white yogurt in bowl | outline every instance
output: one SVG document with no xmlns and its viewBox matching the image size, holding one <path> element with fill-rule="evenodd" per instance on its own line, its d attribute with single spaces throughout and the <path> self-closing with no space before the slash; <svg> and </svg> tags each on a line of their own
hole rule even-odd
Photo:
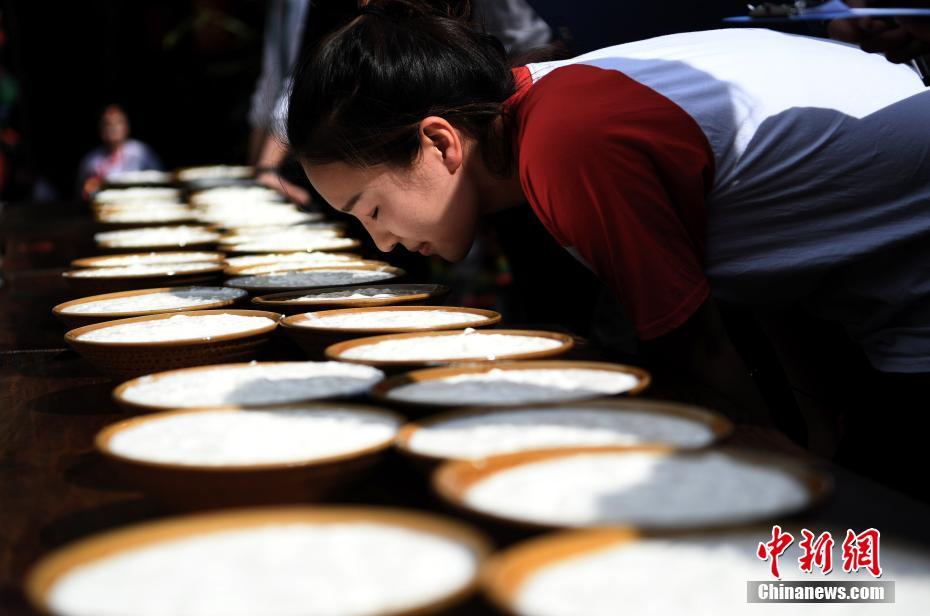
<svg viewBox="0 0 930 616">
<path fill-rule="evenodd" d="M 302 401 L 355 396 L 366 392 L 384 377 L 383 372 L 372 367 L 336 362 L 283 362 L 261 363 L 253 362 L 173 371 L 144 377 L 130 381 L 117 388 L 116 397 L 128 403 L 149 408 L 167 409 L 240 405 L 248 406 L 292 403 Z"/>
<path fill-rule="evenodd" d="M 178 310 L 213 304 L 219 302 L 239 300 L 248 295 L 245 291 L 224 287 L 190 287 L 149 293 L 126 295 L 76 303 L 61 309 L 63 314 L 96 314 Z"/>
<path fill-rule="evenodd" d="M 116 428 L 105 442 L 105 450 L 114 455 L 142 462 L 191 466 L 228 467 L 299 463 L 343 456 L 386 445 L 392 441 L 400 425 L 400 417 L 391 414 L 361 407 L 350 408 L 333 405 L 172 412 L 146 417 Z"/>
<path fill-rule="evenodd" d="M 491 368 L 483 372 L 465 373 L 414 381 L 391 389 L 385 394 L 388 399 L 405 402 L 443 406 L 524 404 L 533 403 L 577 400 L 603 396 L 610 396 L 629 391 L 639 386 L 641 381 L 636 375 L 621 371 L 583 367 L 571 367 L 533 368 L 528 366 L 520 369 L 504 369 Z"/>
<path fill-rule="evenodd" d="M 276 262 L 250 266 L 242 268 L 237 271 L 229 272 L 238 276 L 248 276 L 279 273 L 291 271 L 305 270 L 309 267 L 322 266 L 337 266 L 353 263 L 361 263 L 361 260 L 343 259 L 339 259 L 327 260 L 321 259 L 316 261 L 306 261 Z"/>
<path fill-rule="evenodd" d="M 66 277 L 77 278 L 112 278 L 152 276 L 168 276 L 180 273 L 193 273 L 203 271 L 215 270 L 219 264 L 206 262 L 188 263 L 138 264 L 109 267 L 97 267 L 68 271 Z"/>
<path fill-rule="evenodd" d="M 523 407 L 512 410 L 494 410 L 448 415 L 417 423 L 407 439 L 400 443 L 405 450 L 428 457 L 444 459 L 475 459 L 524 451 L 553 449 L 569 447 L 637 446 L 647 444 L 656 444 L 685 449 L 706 447 L 719 437 L 708 420 L 661 410 L 661 404 L 640 402 L 626 404 L 582 403 L 553 407 Z"/>
<path fill-rule="evenodd" d="M 462 332 L 445 335 L 425 335 L 398 337 L 374 342 L 357 344 L 343 350 L 340 354 L 341 359 L 362 361 L 385 362 L 418 362 L 468 360 L 490 360 L 517 355 L 555 350 L 565 345 L 561 340 L 529 334 L 523 335 L 504 333 L 485 333 L 468 328 Z"/>
<path fill-rule="evenodd" d="M 607 451 L 556 455 L 505 467 L 472 483 L 463 496 L 464 505 L 479 512 L 519 522 L 558 527 L 577 527 L 607 525 L 628 525 L 640 528 L 695 528 L 773 519 L 801 510 L 813 502 L 812 490 L 803 478 L 780 465 L 714 450 L 704 452 L 674 453 L 659 451 Z"/>
<path fill-rule="evenodd" d="M 248 178 L 255 174 L 254 168 L 249 166 L 217 165 L 204 166 L 190 167 L 178 170 L 176 174 L 178 179 L 182 181 L 191 181 L 236 178 Z"/>
<path fill-rule="evenodd" d="M 199 207 L 204 206 L 208 207 L 229 205 L 236 206 L 256 202 L 263 203 L 284 203 L 283 199 L 277 191 L 263 186 L 222 186 L 195 192 L 190 198 L 190 202 L 194 205 Z"/>
<path fill-rule="evenodd" d="M 345 237 L 332 237 L 325 235 L 318 235 L 311 237 L 287 238 L 279 240 L 271 238 L 225 244 L 225 250 L 242 253 L 269 253 L 288 252 L 321 251 L 347 249 L 360 245 L 358 240 Z"/>
<path fill-rule="evenodd" d="M 219 241 L 220 235 L 204 227 L 179 225 L 178 226 L 147 227 L 136 229 L 104 232 L 95 234 L 94 239 L 99 245 L 115 248 L 126 248 L 156 246 L 177 246 L 182 247 L 186 245 L 212 243 Z"/>
<path fill-rule="evenodd" d="M 342 264 L 360 261 L 358 256 L 344 254 L 320 252 L 298 252 L 296 253 L 274 253 L 262 255 L 253 255 L 238 257 L 232 257 L 226 260 L 228 267 L 247 267 L 272 265 L 280 263 L 303 263 L 308 267 L 318 265 Z"/>
<path fill-rule="evenodd" d="M 584 615 L 589 616 L 615 616 L 620 605 L 627 614 L 686 614 L 700 616 L 740 616 L 756 612 L 746 601 L 746 594 L 733 591 L 735 587 L 745 589 L 748 580 L 768 581 L 776 588 L 783 582 L 805 581 L 824 584 L 875 581 L 867 570 L 845 573 L 834 559 L 834 568 L 828 575 L 815 568 L 813 573 L 800 572 L 798 564 L 800 529 L 786 528 L 796 539 L 780 561 L 781 579 L 770 577 L 769 564 L 756 558 L 758 544 L 771 538 L 771 526 L 716 533 L 696 533 L 673 537 L 626 538 L 597 531 L 554 534 L 536 543 L 540 550 L 534 554 L 510 552 L 512 566 L 527 566 L 518 586 L 511 591 L 508 603 L 514 614 L 540 616 Z M 894 580 L 896 603 L 892 611 L 878 606 L 855 604 L 792 603 L 788 605 L 770 605 L 758 612 L 783 616 L 849 616 L 884 613 L 923 615 L 930 600 L 930 553 L 887 540 L 883 533 L 881 546 L 882 580 Z M 830 529 L 836 542 L 842 542 L 845 529 Z M 551 558 L 541 553 L 547 547 Z M 491 580 L 495 586 L 504 580 Z"/>
<path fill-rule="evenodd" d="M 420 329 L 461 326 L 465 324 L 476 324 L 490 319 L 479 314 L 451 309 L 407 310 L 385 308 L 383 309 L 356 311 L 350 309 L 324 315 L 313 313 L 305 313 L 301 319 L 293 319 L 292 325 L 314 329 L 341 330 Z"/>
<path fill-rule="evenodd" d="M 308 293 L 285 301 L 298 303 L 311 301 L 320 303 L 329 302 L 342 302 L 348 300 L 383 299 L 390 299 L 412 295 L 422 294 L 421 290 L 402 291 L 391 287 L 368 287 L 338 291 L 327 291 L 315 293 Z"/>
<path fill-rule="evenodd" d="M 173 188 L 153 187 L 134 187 L 132 188 L 120 188 L 106 189 L 98 192 L 94 195 L 93 200 L 95 204 L 102 204 L 145 201 L 177 201 L 181 196 L 181 192 L 177 189 Z"/>
<path fill-rule="evenodd" d="M 360 616 L 411 611 L 462 593 L 475 581 L 484 550 L 455 535 L 374 511 L 371 515 L 339 514 L 340 510 L 296 508 L 290 512 L 272 509 L 182 518 L 137 528 L 144 530 L 175 526 L 180 531 L 133 543 L 129 541 L 57 575 L 45 596 L 52 613 L 70 616 L 218 616 L 293 616 L 304 614 Z M 434 518 L 402 513 L 407 518 Z"/>
<path fill-rule="evenodd" d="M 152 223 L 167 223 L 181 221 L 191 221 L 194 217 L 190 210 L 182 206 L 173 207 L 142 209 L 126 209 L 111 211 L 99 211 L 96 216 L 97 220 L 104 223 L 117 224 Z"/>
<path fill-rule="evenodd" d="M 266 317 L 231 314 L 189 315 L 180 314 L 162 319 L 152 319 L 127 323 L 119 323 L 94 329 L 78 335 L 76 339 L 83 342 L 118 343 L 147 343 L 194 340 L 208 340 L 215 337 L 233 334 L 242 334 L 265 329 L 275 325 L 275 321 Z"/>
<path fill-rule="evenodd" d="M 104 257 L 94 257 L 75 260 L 72 264 L 79 267 L 92 267 L 101 268 L 120 267 L 138 265 L 159 265 L 180 263 L 185 264 L 196 262 L 207 263 L 222 263 L 222 253 L 199 251 L 178 251 L 176 252 L 156 252 L 123 254 Z"/>
<path fill-rule="evenodd" d="M 171 182 L 172 178 L 171 174 L 160 170 L 140 170 L 136 171 L 124 171 L 108 174 L 105 179 L 108 184 L 132 185 L 133 184 L 167 184 Z"/>
<path fill-rule="evenodd" d="M 272 225 L 285 225 L 298 224 L 318 220 L 319 216 L 314 214 L 302 212 L 294 208 L 273 208 L 266 211 L 260 208 L 251 208 L 246 212 L 240 212 L 232 215 L 224 213 L 200 213 L 197 218 L 202 222 L 216 224 L 226 227 L 246 227 Z"/>
<path fill-rule="evenodd" d="M 331 286 L 359 284 L 395 278 L 396 274 L 390 271 L 384 271 L 358 268 L 354 269 L 345 269 L 327 268 L 302 271 L 288 272 L 280 274 L 269 274 L 237 277 L 229 279 L 226 284 L 230 286 L 253 289 L 305 288 Z"/>
</svg>

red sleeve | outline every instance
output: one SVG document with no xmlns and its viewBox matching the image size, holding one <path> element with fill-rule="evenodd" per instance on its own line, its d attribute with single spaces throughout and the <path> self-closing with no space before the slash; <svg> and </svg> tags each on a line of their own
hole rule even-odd
<svg viewBox="0 0 930 616">
<path fill-rule="evenodd" d="M 571 65 L 555 69 L 526 91 L 514 109 L 519 151 L 519 169 L 524 191 L 534 210 L 556 239 L 584 260 L 616 294 L 627 309 L 641 339 L 657 338 L 681 326 L 709 296 L 709 287 L 701 266 L 705 223 L 704 198 L 713 178 L 713 155 L 706 138 L 695 121 L 673 102 L 621 73 L 583 65 Z"/>
</svg>

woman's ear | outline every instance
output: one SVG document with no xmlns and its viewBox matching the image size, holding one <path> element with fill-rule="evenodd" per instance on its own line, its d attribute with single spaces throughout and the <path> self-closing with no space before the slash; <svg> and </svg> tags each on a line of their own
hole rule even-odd
<svg viewBox="0 0 930 616">
<path fill-rule="evenodd" d="M 419 125 L 419 131 L 421 143 L 421 152 L 435 156 L 437 161 L 444 165 L 450 174 L 454 173 L 461 168 L 464 160 L 464 144 L 461 134 L 446 120 L 437 116 L 431 116 L 422 120 Z"/>
</svg>

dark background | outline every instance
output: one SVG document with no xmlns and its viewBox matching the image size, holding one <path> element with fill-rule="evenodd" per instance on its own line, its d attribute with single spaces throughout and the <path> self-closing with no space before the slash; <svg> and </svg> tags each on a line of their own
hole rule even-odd
<svg viewBox="0 0 930 616">
<path fill-rule="evenodd" d="M 7 39 L 2 59 L 20 85 L 18 108 L 12 117 L 23 137 L 16 158 L 18 174 L 6 198 L 28 199 L 38 180 L 41 197 L 49 187 L 62 201 L 74 197 L 76 168 L 80 157 L 98 143 L 96 118 L 104 105 L 114 102 L 124 105 L 130 116 L 133 136 L 152 145 L 169 168 L 202 163 L 245 161 L 248 132 L 246 118 L 250 95 L 260 68 L 264 3 L 258 0 L 219 1 L 85 0 L 67 3 L 26 0 L 3 2 L 3 18 Z"/>
<path fill-rule="evenodd" d="M 18 87 L 18 95 L 4 123 L 14 131 L 13 145 L 5 144 L 4 151 L 10 170 L 0 198 L 11 200 L 71 200 L 75 193 L 75 170 L 80 157 L 97 144 L 96 116 L 105 105 L 114 102 L 124 104 L 131 118 L 133 136 L 152 145 L 169 168 L 194 164 L 244 162 L 247 156 L 249 99 L 260 69 L 265 2 L 261 0 L 82 0 L 78 2 L 50 2 L 42 0 L 4 0 L 1 4 L 4 39 L 0 47 L 0 71 Z M 571 41 L 574 51 L 581 52 L 612 44 L 668 33 L 719 27 L 722 16 L 744 12 L 745 6 L 741 0 L 683 1 L 647 1 L 537 0 L 531 3 L 546 20 Z"/>
</svg>

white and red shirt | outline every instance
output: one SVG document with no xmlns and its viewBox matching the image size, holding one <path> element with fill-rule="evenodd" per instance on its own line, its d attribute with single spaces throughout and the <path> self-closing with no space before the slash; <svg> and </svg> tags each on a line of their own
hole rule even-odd
<svg viewBox="0 0 930 616">
<path fill-rule="evenodd" d="M 766 306 L 802 302 L 820 316 L 842 322 L 880 370 L 909 372 L 930 371 L 930 96 L 914 71 L 840 43 L 761 30 L 734 29 L 672 35 L 604 49 L 566 61 L 533 64 L 515 69 L 518 91 L 507 104 L 515 127 L 520 179 L 528 201 L 551 234 L 609 284 L 626 307 L 641 339 L 660 337 L 683 324 L 709 296 L 746 306 Z"/>
</svg>

